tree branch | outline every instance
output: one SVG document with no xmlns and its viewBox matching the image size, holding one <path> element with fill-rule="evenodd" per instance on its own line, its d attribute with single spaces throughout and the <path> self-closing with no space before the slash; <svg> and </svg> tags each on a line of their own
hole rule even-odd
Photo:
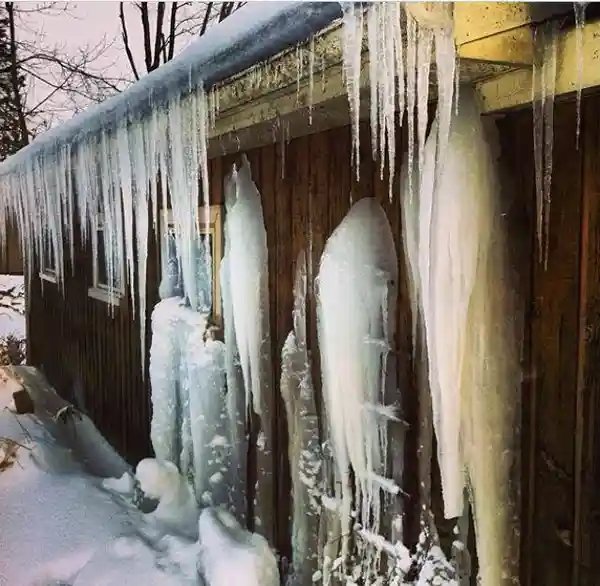
<svg viewBox="0 0 600 586">
<path fill-rule="evenodd" d="M 7 12 L 9 25 L 10 43 L 11 82 L 13 93 L 13 103 L 17 114 L 20 132 L 19 147 L 25 146 L 29 141 L 29 137 L 19 82 L 19 67 L 17 61 L 17 49 L 15 28 L 14 7 L 13 2 L 6 2 L 5 7 Z"/>
<path fill-rule="evenodd" d="M 128 34 L 124 12 L 124 3 L 122 0 L 119 4 L 119 15 L 121 23 L 122 37 L 127 58 L 132 69 L 133 74 L 136 80 L 140 79 L 130 47 Z"/>
<path fill-rule="evenodd" d="M 150 38 L 150 28 L 148 6 L 147 2 L 140 2 L 139 7 L 141 15 L 144 43 L 144 51 L 146 70 L 148 72 L 152 70 L 152 50 Z"/>
<path fill-rule="evenodd" d="M 169 60 L 173 59 L 175 46 L 175 32 L 177 20 L 178 2 L 173 2 L 171 6 L 170 24 L 168 57 L 168 61 Z M 164 35 L 163 37 L 163 43 L 164 41 Z M 167 58 L 164 59 L 167 61 Z"/>
<path fill-rule="evenodd" d="M 152 65 L 152 70 L 156 69 L 160 66 L 161 44 L 161 40 L 163 36 L 162 32 L 166 7 L 165 2 L 158 2 L 157 7 L 157 12 L 156 27 L 155 36 L 154 53 Z"/>
</svg>

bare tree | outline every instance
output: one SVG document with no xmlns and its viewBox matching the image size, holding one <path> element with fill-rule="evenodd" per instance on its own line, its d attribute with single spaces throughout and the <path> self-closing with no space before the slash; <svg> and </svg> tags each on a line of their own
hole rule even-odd
<svg viewBox="0 0 600 586">
<path fill-rule="evenodd" d="M 122 40 L 130 67 L 136 80 L 140 78 L 140 71 L 151 72 L 172 59 L 182 44 L 198 36 L 202 36 L 213 23 L 222 21 L 245 3 L 243 2 L 191 2 L 158 2 L 154 3 L 142 2 L 119 2 L 119 16 Z M 138 14 L 143 36 L 143 56 L 144 70 L 136 63 L 129 33 L 130 22 L 125 9 L 126 5 L 134 7 Z"/>
<path fill-rule="evenodd" d="M 51 2 L 31 4 L 5 2 L 4 7 L 9 22 L 11 53 L 10 63 L 0 67 L 9 67 L 13 76 L 22 76 L 25 80 L 26 89 L 24 99 L 15 91 L 15 106 L 19 112 L 25 144 L 35 135 L 49 128 L 58 120 L 83 109 L 92 103 L 101 101 L 127 86 L 130 80 L 109 74 L 113 63 L 100 64 L 103 57 L 116 41 L 105 36 L 100 42 L 70 51 L 60 44 L 48 43 L 42 31 L 32 29 L 30 23 L 31 17 L 49 17 L 58 16 L 76 19 L 68 2 Z"/>
</svg>

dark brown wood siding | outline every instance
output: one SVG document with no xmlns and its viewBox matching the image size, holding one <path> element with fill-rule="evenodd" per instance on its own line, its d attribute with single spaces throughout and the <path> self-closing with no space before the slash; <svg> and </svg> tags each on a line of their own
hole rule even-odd
<svg viewBox="0 0 600 586">
<path fill-rule="evenodd" d="M 527 110 L 497 119 L 502 145 L 502 161 L 510 178 L 504 207 L 510 231 L 510 253 L 524 312 L 522 407 L 522 583 L 526 586 L 590 586 L 600 571 L 600 442 L 596 430 L 600 424 L 600 278 L 598 267 L 600 244 L 600 170 L 597 160 L 600 149 L 600 98 L 585 99 L 581 144 L 575 149 L 575 107 L 572 102 L 557 104 L 555 115 L 555 146 L 548 268 L 537 263 L 535 233 L 535 199 L 531 115 Z M 247 152 L 255 180 L 262 195 L 269 250 L 270 320 L 273 361 L 270 402 L 275 445 L 272 461 L 254 461 L 253 479 L 260 476 L 256 469 L 274 466 L 276 473 L 262 486 L 263 496 L 256 504 L 264 521 L 264 509 L 276 507 L 275 520 L 262 528 L 285 556 L 289 551 L 290 486 L 288 477 L 286 421 L 278 390 L 281 347 L 292 325 L 292 286 L 296 260 L 301 250 L 309 251 L 313 274 L 317 275 L 320 256 L 327 238 L 356 200 L 373 195 L 386 212 L 395 238 L 400 272 L 395 349 L 395 375 L 402 393 L 403 415 L 410 422 L 403 455 L 392 448 L 391 461 L 395 474 L 403 466 L 409 534 L 414 539 L 418 518 L 418 397 L 412 360 L 411 322 L 401 238 L 401 219 L 397 180 L 391 203 L 386 180 L 381 180 L 379 164 L 372 160 L 367 127 L 362 127 L 360 181 L 356 182 L 350 165 L 351 135 L 348 126 L 293 140 L 286 146 L 274 145 Z M 151 453 L 149 438 L 150 405 L 148 385 L 141 375 L 139 334 L 127 301 L 111 315 L 106 305 L 86 295 L 92 279 L 90 251 L 78 250 L 74 277 L 67 278 L 64 295 L 54 285 L 34 280 L 30 293 L 30 354 L 32 362 L 42 368 L 59 391 L 89 413 L 112 444 L 132 462 Z M 222 182 L 237 156 L 210 160 L 211 202 L 222 202 Z M 315 383 L 320 383 L 314 297 L 308 301 L 309 335 Z M 151 244 L 147 290 L 149 299 L 148 326 L 152 302 L 156 302 L 158 254 L 155 240 Z M 403 149 L 399 138 L 397 168 Z"/>
<path fill-rule="evenodd" d="M 526 311 L 523 357 L 522 428 L 523 462 L 522 489 L 523 501 L 522 524 L 522 584 L 526 586 L 597 585 L 600 577 L 600 442 L 598 438 L 600 395 L 600 347 L 598 343 L 600 328 L 600 277 L 598 270 L 600 259 L 600 97 L 592 96 L 584 100 L 579 149 L 576 143 L 576 108 L 573 101 L 557 103 L 554 116 L 554 159 L 547 267 L 539 262 L 534 229 L 536 219 L 531 114 L 524 112 L 505 117 L 499 124 L 503 139 L 503 155 L 512 175 L 515 189 L 522 203 L 517 235 L 529 234 L 529 240 L 520 238 L 515 250 L 523 279 L 521 285 Z"/>
</svg>

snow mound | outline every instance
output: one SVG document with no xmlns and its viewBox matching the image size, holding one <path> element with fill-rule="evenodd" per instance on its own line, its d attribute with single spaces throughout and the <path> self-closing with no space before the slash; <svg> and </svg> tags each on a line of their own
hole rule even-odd
<svg viewBox="0 0 600 586">
<path fill-rule="evenodd" d="M 153 512 L 147 514 L 148 518 L 155 520 L 159 525 L 163 525 L 168 529 L 196 539 L 197 521 L 199 512 L 193 492 L 188 482 L 179 472 L 176 466 L 170 462 L 162 462 L 149 458 L 141 461 L 136 468 L 136 477 L 142 490 L 148 498 L 158 500 L 159 504 Z"/>
<path fill-rule="evenodd" d="M 220 508 L 207 508 L 202 511 L 198 522 L 199 540 L 199 563 L 203 577 L 207 586 L 279 586 L 280 582 L 277 561 L 266 540 L 261 536 L 244 530 L 233 516 Z"/>
</svg>

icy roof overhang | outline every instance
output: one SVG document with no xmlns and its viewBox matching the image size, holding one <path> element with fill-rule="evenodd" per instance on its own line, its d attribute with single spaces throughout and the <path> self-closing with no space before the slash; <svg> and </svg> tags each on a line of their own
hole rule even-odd
<svg viewBox="0 0 600 586">
<path fill-rule="evenodd" d="M 335 22 L 298 48 L 287 49 L 268 60 L 217 84 L 219 112 L 216 122 L 210 130 L 209 157 L 241 150 L 349 124 L 348 101 L 343 76 L 341 23 Z M 499 112 L 527 105 L 531 102 L 532 68 L 534 49 L 534 34 L 532 24 L 563 17 L 574 10 L 570 3 L 480 2 L 456 2 L 454 6 L 454 32 L 460 63 L 461 82 L 474 84 L 482 101 L 483 111 L 487 113 Z M 556 89 L 558 95 L 575 91 L 578 84 L 577 75 L 576 34 L 572 23 L 561 31 L 558 50 L 559 55 Z M 584 62 L 582 88 L 600 86 L 600 22 L 588 22 L 583 30 Z M 361 84 L 365 92 L 362 100 L 363 118 L 368 118 L 369 55 L 366 45 L 363 52 Z M 435 97 L 435 83 L 431 83 L 430 96 Z M 432 80 L 436 71 L 432 66 Z"/>
<path fill-rule="evenodd" d="M 215 156 L 348 124 L 348 104 L 342 66 L 341 9 L 339 2 L 301 2 L 250 2 L 211 30 L 175 59 L 145 77 L 122 93 L 88 110 L 43 135 L 0 165 L 0 176 L 12 171 L 30 157 L 67 143 L 72 145 L 90 135 L 117 125 L 118 120 L 138 120 L 179 92 L 183 95 L 201 85 L 206 89 L 216 88 L 219 113 L 209 132 L 209 157 Z M 454 8 L 454 28 L 460 62 L 462 82 L 476 84 L 485 112 L 495 112 L 525 105 L 531 101 L 531 67 L 533 56 L 533 31 L 530 25 L 572 10 L 571 3 L 457 2 Z M 572 29 L 561 35 L 557 79 L 557 95 L 576 90 L 575 37 Z M 589 23 L 584 30 L 585 61 L 583 87 L 600 86 L 600 23 Z M 361 79 L 362 88 L 368 88 L 368 52 L 365 47 Z M 368 116 L 368 95 L 362 102 L 364 117 Z M 429 95 L 436 95 L 433 83 Z"/>
<path fill-rule="evenodd" d="M 162 105 L 175 95 L 184 95 L 200 86 L 207 90 L 216 83 L 245 70 L 287 48 L 305 40 L 325 27 L 342 14 L 339 2 L 279 1 L 275 2 L 254 2 L 248 3 L 225 20 L 212 28 L 177 57 L 160 68 L 149 74 L 123 92 L 101 103 L 91 107 L 67 122 L 43 134 L 29 145 L 0 164 L 0 176 L 7 174 L 19 167 L 29 158 L 48 150 L 55 150 L 65 144 L 73 145 L 91 135 L 116 126 L 123 119 L 135 121 L 148 115 L 151 110 Z"/>
</svg>

